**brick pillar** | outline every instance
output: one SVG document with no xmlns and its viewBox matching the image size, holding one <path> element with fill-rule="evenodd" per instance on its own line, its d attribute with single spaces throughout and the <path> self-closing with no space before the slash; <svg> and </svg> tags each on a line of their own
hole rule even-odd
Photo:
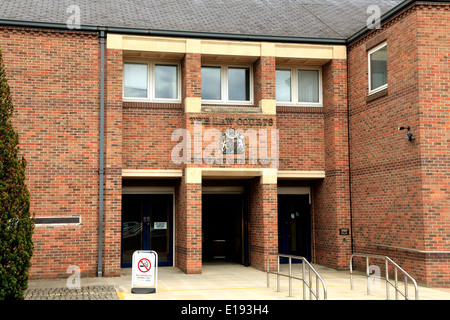
<svg viewBox="0 0 450 320">
<path fill-rule="evenodd" d="M 323 66 L 323 92 L 324 124 L 325 158 L 325 168 L 326 176 L 324 180 L 318 184 L 315 195 L 314 212 L 314 262 L 338 269 L 348 268 L 351 246 L 350 236 L 339 236 L 339 228 L 350 228 L 350 198 L 348 152 L 348 127 L 347 104 L 347 85 L 346 60 L 333 60 Z"/>
<path fill-rule="evenodd" d="M 249 213 L 250 253 L 250 265 L 265 272 L 267 269 L 267 259 L 269 254 L 274 253 L 278 253 L 278 232 L 277 187 L 276 165 L 267 171 L 262 176 L 253 179 L 250 186 Z M 276 79 L 275 75 L 276 65 L 274 54 L 274 47 L 264 47 L 265 53 L 254 64 L 254 98 L 255 106 L 259 107 L 263 115 L 276 115 L 276 93 L 275 89 Z M 276 258 L 269 263 L 272 271 L 276 266 Z M 274 116 L 272 129 L 276 129 L 276 119 Z M 273 161 L 269 166 L 274 165 Z M 269 145 L 273 144 L 272 140 Z"/>
<path fill-rule="evenodd" d="M 250 240 L 250 263 L 252 267 L 265 271 L 267 268 L 267 258 L 269 253 L 278 253 L 278 226 L 277 203 L 277 188 L 276 179 L 267 184 L 263 175 L 262 177 L 253 179 L 250 186 L 249 224 Z M 276 260 L 271 260 L 271 270 L 274 270 Z"/>
<path fill-rule="evenodd" d="M 106 68 L 106 88 L 105 111 L 104 169 L 105 173 L 104 178 L 104 199 L 103 272 L 103 276 L 120 276 L 121 236 L 121 211 L 122 189 L 122 81 L 123 75 L 122 54 L 122 50 L 116 50 L 108 49 L 106 53 L 107 57 Z"/>
<path fill-rule="evenodd" d="M 188 274 L 197 274 L 202 272 L 202 228 L 201 224 L 202 220 L 202 181 L 201 170 L 196 168 L 192 168 L 190 163 L 184 163 L 183 176 L 179 184 L 176 216 L 175 220 L 176 228 L 175 250 L 176 258 L 175 264 L 179 269 Z M 192 156 L 194 156 L 194 149 L 192 144 L 202 137 L 195 137 L 193 127 L 190 123 L 189 117 L 197 115 L 201 110 L 201 54 L 187 52 L 182 61 L 182 101 L 184 114 L 183 115 L 183 126 L 192 138 L 191 151 Z M 198 140 L 200 147 L 202 142 Z"/>
<path fill-rule="evenodd" d="M 187 168 L 183 172 L 183 176 L 179 185 L 178 192 L 178 204 L 175 221 L 176 227 L 176 244 L 175 248 L 176 254 L 176 267 L 188 274 L 198 274 L 202 272 L 202 195 L 201 172 L 195 169 Z"/>
<path fill-rule="evenodd" d="M 192 112 L 201 112 L 201 54 L 197 53 L 186 53 L 182 61 L 182 100 L 185 112 L 187 113 Z"/>
<path fill-rule="evenodd" d="M 276 95 L 275 87 L 276 79 L 275 74 L 276 70 L 276 66 L 275 57 L 265 56 L 261 56 L 254 64 L 254 76 L 255 80 L 254 97 L 255 103 L 259 103 L 260 100 L 267 99 L 275 99 Z"/>
<path fill-rule="evenodd" d="M 276 110 L 276 64 L 275 57 L 271 56 L 261 56 L 254 64 L 254 101 L 255 105 L 261 108 L 263 113 L 275 114 Z"/>
</svg>

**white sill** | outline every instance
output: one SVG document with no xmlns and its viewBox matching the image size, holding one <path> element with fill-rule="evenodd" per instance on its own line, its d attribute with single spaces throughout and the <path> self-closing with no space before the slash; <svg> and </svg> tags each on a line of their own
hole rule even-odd
<svg viewBox="0 0 450 320">
<path fill-rule="evenodd" d="M 369 94 L 368 94 L 369 96 L 375 94 L 388 88 L 388 84 L 387 84 L 385 85 L 384 85 L 375 89 L 371 90 L 369 90 Z"/>
<path fill-rule="evenodd" d="M 318 104 L 306 104 L 308 103 L 300 104 L 293 103 L 285 102 L 287 103 L 281 102 L 277 102 L 276 105 L 278 107 L 313 107 L 322 108 L 323 106 L 324 105 L 320 103 Z"/>
<path fill-rule="evenodd" d="M 142 99 L 134 98 L 136 99 L 128 98 L 123 98 L 122 101 L 125 102 L 136 102 L 153 103 L 170 103 L 177 104 L 181 103 L 181 100 L 158 100 Z"/>
<path fill-rule="evenodd" d="M 201 103 L 203 105 L 223 105 L 227 106 L 240 105 L 253 106 L 255 102 L 251 101 L 231 101 L 213 100 L 202 100 Z"/>
</svg>

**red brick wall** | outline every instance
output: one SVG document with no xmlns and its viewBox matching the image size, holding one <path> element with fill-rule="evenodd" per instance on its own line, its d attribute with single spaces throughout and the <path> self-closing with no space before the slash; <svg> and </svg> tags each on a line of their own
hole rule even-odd
<svg viewBox="0 0 450 320">
<path fill-rule="evenodd" d="M 228 112 L 206 112 L 189 114 L 185 114 L 185 121 L 181 117 L 182 109 L 178 109 L 179 105 L 125 102 L 124 107 L 123 122 L 123 163 L 126 168 L 181 168 L 171 162 L 170 155 L 171 149 L 178 143 L 171 140 L 171 133 L 178 128 L 187 128 L 193 139 L 194 127 L 192 117 L 208 119 L 208 123 L 203 122 L 202 128 L 203 132 L 212 128 L 217 129 L 223 132 L 231 125 L 213 125 L 213 117 L 219 121 L 225 118 L 234 118 L 232 128 L 240 129 L 243 133 L 250 129 L 261 129 L 274 130 L 279 129 L 280 150 L 280 170 L 323 170 L 324 162 L 323 144 L 324 144 L 322 108 L 300 108 L 278 107 L 278 116 L 271 116 L 249 113 L 240 113 L 242 106 L 230 106 Z M 275 99 L 275 62 L 273 57 L 263 57 L 254 63 L 255 93 L 255 107 L 261 98 L 268 99 Z M 182 77 L 183 97 L 200 97 L 200 74 L 201 60 L 198 54 L 187 54 L 182 61 Z M 272 120 L 272 125 L 252 126 L 236 123 L 239 118 Z M 212 141 L 203 141 L 202 150 L 209 145 Z M 192 140 L 192 158 L 194 155 L 194 140 Z M 250 166 L 249 161 L 248 156 L 245 163 Z M 232 107 L 236 112 L 230 112 Z"/>
<path fill-rule="evenodd" d="M 279 170 L 324 171 L 324 125 L 323 108 L 317 108 L 283 107 L 277 107 L 277 127 L 279 130 L 279 143 L 280 147 L 279 164 Z"/>
<path fill-rule="evenodd" d="M 277 116 L 240 112 L 241 106 L 231 106 L 235 111 L 184 113 L 184 104 L 122 103 L 122 51 L 107 49 L 105 146 L 104 271 L 106 276 L 120 275 L 121 169 L 166 169 L 185 168 L 172 162 L 171 151 L 177 142 L 171 141 L 172 131 L 181 127 L 194 131 L 190 117 L 235 118 L 233 128 L 246 130 L 251 127 L 236 123 L 238 118 L 272 120 L 272 126 L 252 127 L 256 129 L 278 129 L 280 134 L 280 170 L 325 170 L 326 178 L 316 183 L 312 191 L 314 262 L 337 268 L 346 268 L 351 250 L 350 237 L 339 236 L 339 228 L 351 228 L 354 252 L 381 253 L 391 256 L 415 276 L 428 283 L 440 285 L 449 283 L 448 255 L 427 255 L 375 247 L 377 243 L 423 250 L 449 250 L 448 237 L 449 232 L 448 123 L 448 11 L 433 5 L 415 7 L 349 48 L 349 74 L 346 60 L 334 60 L 323 66 L 323 109 L 277 107 Z M 28 161 L 27 179 L 32 199 L 32 210 L 37 217 L 79 215 L 83 224 L 70 226 L 36 226 L 34 239 L 36 247 L 31 272 L 32 277 L 65 277 L 68 265 L 77 264 L 85 276 L 96 275 L 98 232 L 98 200 L 100 48 L 97 34 L 43 31 L 5 28 L 0 31 L 0 42 L 16 109 L 14 124 L 20 135 L 21 151 Z M 188 273 L 201 273 L 201 184 L 186 184 L 184 176 L 177 187 L 176 234 L 175 242 L 176 266 Z M 262 185 L 256 177 L 252 182 L 250 203 L 251 265 L 264 269 L 268 252 L 278 252 L 276 184 Z M 384 39 L 388 39 L 389 87 L 387 95 L 367 102 L 367 50 Z M 257 109 L 260 99 L 275 99 L 275 58 L 263 57 L 254 63 L 254 105 L 246 108 Z M 201 97 L 201 55 L 188 53 L 182 61 L 182 97 Z M 417 139 L 414 143 L 406 142 L 395 127 L 408 124 Z M 351 171 L 353 217 L 350 222 L 350 165 Z M 214 127 L 222 131 L 230 126 L 203 125 L 204 130 Z M 242 164 L 225 164 L 221 167 L 242 167 Z M 247 162 L 246 167 L 262 167 L 271 165 L 252 165 Z M 350 95 L 347 97 L 347 75 Z M 202 150 L 211 142 L 204 141 Z"/>
<path fill-rule="evenodd" d="M 109 49 L 106 52 L 106 88 L 105 111 L 104 169 L 105 173 L 104 180 L 104 214 L 103 271 L 104 276 L 120 276 L 121 242 L 121 219 L 122 187 L 122 165 L 123 144 L 122 133 L 123 129 L 122 110 L 122 86 L 123 72 L 122 51 Z"/>
<path fill-rule="evenodd" d="M 450 161 L 450 119 L 449 115 L 450 105 L 450 9 L 450 4 L 433 6 L 420 6 L 417 12 L 417 50 L 419 69 L 418 73 L 419 95 L 419 111 L 420 117 L 419 130 L 420 142 L 422 191 L 423 213 L 425 217 L 424 241 L 423 250 L 450 251 Z M 450 286 L 450 254 L 432 254 L 426 256 L 428 266 L 425 281 L 438 286 Z"/>
<path fill-rule="evenodd" d="M 173 131 L 183 127 L 182 114 L 182 110 L 180 104 L 158 106 L 160 104 L 125 102 L 123 110 L 123 139 L 122 144 L 123 152 L 122 159 L 124 168 L 129 169 L 179 169 L 181 166 L 174 164 L 171 158 L 171 152 L 176 143 L 171 140 Z"/>
<path fill-rule="evenodd" d="M 339 228 L 350 228 L 350 203 L 348 145 L 347 91 L 347 60 L 333 60 L 323 66 L 323 104 L 324 120 L 323 126 L 324 134 L 324 159 L 325 179 L 317 182 L 313 190 L 313 260 L 317 263 L 339 269 L 348 268 L 348 263 L 351 252 L 351 245 L 350 238 L 339 235 Z"/>
<path fill-rule="evenodd" d="M 277 126 L 276 117 L 271 115 L 251 114 L 239 113 L 239 107 L 232 107 L 234 112 L 212 112 L 192 113 L 186 114 L 186 123 L 185 128 L 191 137 L 191 161 L 192 165 L 204 167 L 227 167 L 234 168 L 251 167 L 256 168 L 271 167 L 276 164 L 276 158 L 274 161 L 265 161 L 266 157 L 272 156 L 272 130 L 276 130 Z M 212 137 L 207 137 L 207 133 L 213 130 L 221 134 L 231 127 L 248 136 L 246 139 L 247 146 L 244 155 L 231 155 L 231 163 L 227 162 L 227 155 L 220 154 L 218 158 L 211 149 L 214 144 Z M 257 142 L 264 141 L 266 144 L 265 150 L 266 154 L 260 153 L 259 146 L 254 143 L 255 140 L 250 138 L 253 134 Z M 194 132 L 202 133 L 203 141 L 199 139 L 195 143 L 194 138 Z M 213 163 L 208 160 L 212 157 L 219 159 L 222 156 L 222 164 Z M 232 119 L 232 125 L 218 124 L 226 119 Z M 248 125 L 249 122 L 256 124 L 261 122 L 261 125 Z M 273 154 L 275 158 L 277 157 L 275 151 Z M 208 119 L 208 124 L 204 121 Z M 198 157 L 199 164 L 196 162 Z"/>
<path fill-rule="evenodd" d="M 100 49 L 98 35 L 94 34 L 61 31 L 57 32 L 9 28 L 1 28 L 0 33 L 0 44 L 12 94 L 15 111 L 13 123 L 20 136 L 20 151 L 27 161 L 27 183 L 31 196 L 31 211 L 38 217 L 80 215 L 81 225 L 36 225 L 33 237 L 35 247 L 30 274 L 31 278 L 58 277 L 67 277 L 66 270 L 71 265 L 78 265 L 83 276 L 93 276 L 96 271 L 98 228 L 98 197 L 99 125 Z"/>
<path fill-rule="evenodd" d="M 449 179 L 447 174 L 449 167 L 444 158 L 449 157 L 448 138 L 449 127 L 447 119 L 449 106 L 448 89 L 449 16 L 448 5 L 413 6 L 378 30 L 349 47 L 350 131 L 353 225 L 354 252 L 375 253 L 389 256 L 419 281 L 431 285 L 446 285 L 450 284 L 448 255 L 423 254 L 374 246 L 380 244 L 418 250 L 449 250 L 449 200 L 448 193 Z M 367 50 L 384 40 L 388 42 L 388 86 L 387 94 L 371 101 L 367 99 L 368 88 L 367 79 Z M 416 139 L 412 144 L 403 139 L 407 131 L 398 131 L 397 126 L 409 126 Z"/>
<path fill-rule="evenodd" d="M 420 243 L 423 230 L 420 203 L 419 151 L 416 143 L 406 142 L 403 138 L 406 133 L 397 131 L 398 126 L 410 126 L 416 135 L 419 118 L 417 112 L 416 48 L 415 33 L 415 11 L 411 13 L 392 26 L 373 35 L 368 46 L 364 41 L 349 50 L 349 65 L 350 107 L 352 191 L 354 248 L 356 252 L 377 250 L 374 244 L 389 244 L 412 248 L 416 248 Z M 367 50 L 387 38 L 388 44 L 388 95 L 366 103 L 368 90 L 367 77 Z M 408 230 L 407 234 L 400 235 L 400 226 L 402 230 Z"/>
</svg>

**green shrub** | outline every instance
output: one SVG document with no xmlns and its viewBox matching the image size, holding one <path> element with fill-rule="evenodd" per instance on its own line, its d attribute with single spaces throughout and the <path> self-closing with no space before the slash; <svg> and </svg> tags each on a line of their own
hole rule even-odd
<svg viewBox="0 0 450 320">
<path fill-rule="evenodd" d="M 0 300 L 11 299 L 23 299 L 23 294 L 28 284 L 28 270 L 31 265 L 31 259 L 33 252 L 32 234 L 34 227 L 34 221 L 30 214 L 30 196 L 25 183 L 25 174 L 26 162 L 23 157 L 19 158 L 18 153 L 19 138 L 17 132 L 14 130 L 10 119 L 14 110 L 4 67 L 1 49 L 0 51 Z"/>
</svg>

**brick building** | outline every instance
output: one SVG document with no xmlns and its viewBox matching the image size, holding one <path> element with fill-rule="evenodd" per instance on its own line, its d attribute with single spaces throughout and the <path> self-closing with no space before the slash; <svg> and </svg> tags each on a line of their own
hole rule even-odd
<svg viewBox="0 0 450 320">
<path fill-rule="evenodd" d="M 351 253 L 369 253 L 389 256 L 420 282 L 432 286 L 450 285 L 450 252 L 449 99 L 450 5 L 447 1 L 378 1 L 382 24 L 375 28 L 368 26 L 370 1 L 277 2 L 276 7 L 265 1 L 194 2 L 171 1 L 138 3 L 131 1 L 110 1 L 108 7 L 82 0 L 71 3 L 24 5 L 26 1 L 3 2 L 0 17 L 0 44 L 15 106 L 14 124 L 20 136 L 20 151 L 28 160 L 27 179 L 36 220 L 34 235 L 35 251 L 30 272 L 33 278 L 65 277 L 67 266 L 78 265 L 83 276 L 118 276 L 122 267 L 130 267 L 132 252 L 139 249 L 157 250 L 161 266 L 175 266 L 187 273 L 202 273 L 202 264 L 211 261 L 229 261 L 264 270 L 268 254 L 278 252 L 304 256 L 310 261 L 337 269 L 347 269 Z"/>
</svg>

